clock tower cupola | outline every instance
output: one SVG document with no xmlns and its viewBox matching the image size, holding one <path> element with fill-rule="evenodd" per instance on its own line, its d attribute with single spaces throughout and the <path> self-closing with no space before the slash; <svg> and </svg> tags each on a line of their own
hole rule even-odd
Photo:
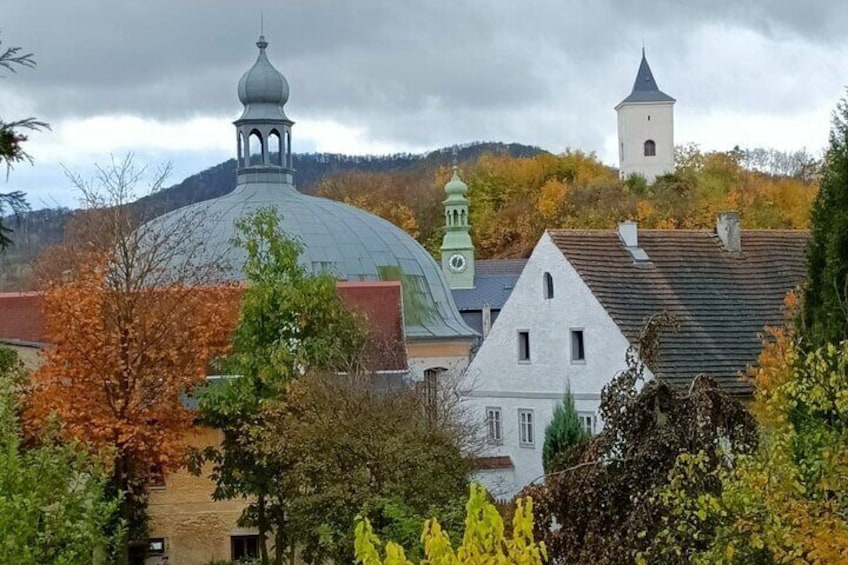
<svg viewBox="0 0 848 565">
<path fill-rule="evenodd" d="M 451 289 L 469 289 L 474 288 L 475 278 L 474 253 L 474 247 L 470 236 L 468 192 L 468 187 L 460 178 L 455 152 L 451 178 L 444 188 L 447 197 L 444 201 L 445 233 L 441 249 L 441 261 L 444 274 Z"/>
</svg>

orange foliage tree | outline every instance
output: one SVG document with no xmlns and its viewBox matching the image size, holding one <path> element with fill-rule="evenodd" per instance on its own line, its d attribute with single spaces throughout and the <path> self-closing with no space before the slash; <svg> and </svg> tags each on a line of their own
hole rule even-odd
<svg viewBox="0 0 848 565">
<path fill-rule="evenodd" d="M 130 527 L 130 541 L 143 539 L 143 508 L 148 485 L 162 473 L 177 468 L 183 461 L 185 437 L 192 423 L 192 415 L 181 402 L 197 383 L 204 382 L 210 358 L 223 353 L 237 314 L 237 291 L 224 285 L 204 285 L 215 271 L 210 265 L 195 264 L 181 256 L 179 248 L 187 233 L 162 234 L 141 220 L 141 214 L 129 206 L 133 187 L 144 179 L 144 170 L 136 168 L 130 157 L 99 171 L 96 187 L 79 181 L 89 209 L 82 215 L 64 243 L 47 253 L 42 261 L 43 307 L 46 335 L 51 347 L 45 351 L 45 363 L 34 373 L 25 416 L 34 431 L 56 417 L 65 438 L 84 441 L 104 457 L 111 470 L 111 486 L 124 497 L 120 512 Z M 188 230 L 200 220 L 194 217 L 181 224 Z"/>
</svg>

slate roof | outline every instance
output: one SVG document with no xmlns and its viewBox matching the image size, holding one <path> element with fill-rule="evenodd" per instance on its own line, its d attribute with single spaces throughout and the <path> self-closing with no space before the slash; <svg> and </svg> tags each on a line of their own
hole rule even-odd
<svg viewBox="0 0 848 565">
<path fill-rule="evenodd" d="M 451 291 L 454 300 L 459 311 L 481 311 L 486 304 L 495 310 L 500 310 L 508 299 L 526 263 L 527 259 L 503 259 L 501 260 L 483 260 L 475 262 L 475 289 L 455 289 Z"/>
<path fill-rule="evenodd" d="M 638 245 L 649 255 L 649 263 L 636 265 L 615 231 L 550 230 L 550 236 L 630 342 L 635 345 L 647 319 L 654 314 L 668 311 L 681 323 L 679 332 L 666 331 L 661 335 L 659 359 L 650 367 L 654 374 L 679 388 L 688 387 L 693 377 L 702 373 L 715 379 L 725 391 L 744 397 L 751 393 L 750 385 L 738 375 L 755 362 L 762 346 L 761 334 L 765 326 L 781 324 L 783 317 L 783 303 L 786 293 L 801 283 L 806 273 L 805 253 L 809 235 L 806 231 L 770 230 L 742 230 L 740 253 L 724 251 L 716 233 L 704 230 L 638 230 Z"/>
<path fill-rule="evenodd" d="M 675 99 L 661 91 L 659 89 L 646 58 L 644 48 L 642 54 L 642 58 L 640 64 L 631 94 L 618 105 L 634 102 L 636 103 L 645 102 L 675 102 Z"/>
</svg>

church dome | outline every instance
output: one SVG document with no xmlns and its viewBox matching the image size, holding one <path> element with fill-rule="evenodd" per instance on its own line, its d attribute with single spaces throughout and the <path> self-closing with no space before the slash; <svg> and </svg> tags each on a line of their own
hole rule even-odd
<svg viewBox="0 0 848 565">
<path fill-rule="evenodd" d="M 190 233 L 183 237 L 173 261 L 221 265 L 225 279 L 240 281 L 246 257 L 244 250 L 233 245 L 235 221 L 265 208 L 277 210 L 282 230 L 302 245 L 301 264 L 312 273 L 328 273 L 341 281 L 397 281 L 401 283 L 405 332 L 409 338 L 452 338 L 477 336 L 476 332 L 465 324 L 456 307 L 441 269 L 427 251 L 407 233 L 382 218 L 345 204 L 300 193 L 295 188 L 290 139 L 292 122 L 284 116 L 282 106 L 288 95 L 288 84 L 265 56 L 266 41 L 260 36 L 258 60 L 239 82 L 239 97 L 245 105 L 244 115 L 235 122 L 238 133 L 236 188 L 227 195 L 181 208 L 154 220 L 153 230 L 168 233 L 186 232 L 185 225 L 191 225 Z M 259 142 L 258 155 L 245 156 L 243 140 L 255 134 Z M 265 143 L 276 134 L 282 144 L 276 151 Z"/>
<path fill-rule="evenodd" d="M 441 270 L 429 253 L 407 233 L 385 220 L 357 208 L 327 199 L 301 194 L 290 184 L 262 181 L 239 184 L 231 194 L 174 211 L 156 220 L 163 230 L 177 229 L 185 217 L 199 219 L 203 225 L 192 237 L 188 249 L 202 249 L 207 259 L 222 260 L 227 266 L 227 278 L 240 281 L 246 256 L 243 250 L 232 245 L 231 240 L 235 234 L 234 221 L 264 208 L 273 207 L 278 211 L 282 227 L 288 235 L 301 243 L 303 251 L 299 261 L 312 272 L 332 274 L 339 281 L 401 281 L 405 330 L 409 338 L 444 338 L 472 336 L 476 333 L 464 323 L 457 309 Z"/>
<path fill-rule="evenodd" d="M 242 119 L 253 118 L 278 117 L 274 115 L 282 112 L 282 108 L 288 100 L 289 94 L 289 86 L 285 77 L 272 65 L 267 56 L 266 51 L 268 44 L 263 35 L 256 44 L 260 51 L 255 63 L 241 78 L 238 84 L 238 97 L 245 108 Z"/>
</svg>

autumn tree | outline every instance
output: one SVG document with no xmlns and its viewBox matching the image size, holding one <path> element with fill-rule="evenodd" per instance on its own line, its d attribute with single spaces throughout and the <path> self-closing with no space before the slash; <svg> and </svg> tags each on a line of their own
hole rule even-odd
<svg viewBox="0 0 848 565">
<path fill-rule="evenodd" d="M 202 463 L 211 462 L 211 477 L 216 485 L 213 497 L 218 500 L 242 498 L 249 503 L 239 523 L 258 528 L 262 564 L 270 562 L 267 539 L 273 534 L 273 562 L 281 564 L 292 546 L 289 491 L 280 485 L 289 468 L 263 443 L 255 441 L 256 432 L 268 426 L 263 408 L 271 400 L 283 401 L 293 380 L 316 371 L 355 371 L 362 357 L 366 336 L 360 321 L 348 309 L 336 291 L 334 278 L 326 274 L 312 275 L 299 261 L 301 245 L 284 234 L 276 209 L 263 209 L 238 221 L 236 244 L 245 250 L 244 278 L 246 282 L 239 321 L 232 338 L 232 351 L 221 369 L 234 377 L 206 389 L 199 397 L 202 423 L 223 432 L 223 443 L 196 455 L 192 469 L 196 474 L 203 471 Z"/>
<path fill-rule="evenodd" d="M 656 490 L 669 482 L 669 474 L 682 454 L 705 453 L 705 466 L 711 470 L 722 464 L 723 456 L 714 448 L 721 443 L 730 454 L 750 452 L 757 440 L 753 419 L 740 403 L 728 397 L 708 378 L 696 378 L 687 392 L 675 391 L 662 381 L 652 380 L 645 382 L 643 357 L 650 360 L 652 347 L 645 343 L 638 349 L 628 351 L 628 369 L 614 378 L 602 391 L 600 414 L 604 422 L 604 429 L 582 448 L 569 451 L 554 471 L 546 476 L 544 484 L 525 488 L 523 495 L 532 496 L 537 507 L 539 520 L 537 538 L 545 540 L 553 562 L 613 564 L 633 562 L 639 552 L 645 549 L 660 529 L 666 508 L 654 498 Z"/>
<path fill-rule="evenodd" d="M 7 121 L 0 117 L 0 164 L 5 164 L 7 176 L 11 168 L 17 163 L 25 161 L 33 162 L 30 156 L 21 145 L 26 142 L 28 138 L 26 131 L 34 131 L 49 128 L 47 124 L 31 117 L 22 119 Z M 12 243 L 8 235 L 12 230 L 3 223 L 5 213 L 9 208 L 15 215 L 29 209 L 21 191 L 13 191 L 5 194 L 0 193 L 0 251 Z M 23 53 L 20 47 L 9 47 L 3 48 L 0 41 L 0 68 L 13 73 L 19 68 L 35 68 L 35 61 L 32 53 Z"/>
<path fill-rule="evenodd" d="M 457 531 L 461 525 L 459 514 L 468 484 L 469 468 L 461 449 L 466 436 L 461 421 L 435 423 L 427 414 L 428 402 L 414 388 L 394 377 L 394 382 L 373 374 L 325 374 L 307 374 L 292 383 L 284 400 L 269 403 L 262 428 L 255 430 L 253 441 L 271 454 L 278 467 L 286 470 L 276 482 L 289 492 L 288 519 L 302 559 L 309 563 L 348 562 L 353 552 L 353 520 L 359 514 L 369 517 L 383 537 L 416 546 L 424 520 L 434 513 L 451 516 L 450 529 Z M 416 530 L 409 540 L 404 528 Z"/>
<path fill-rule="evenodd" d="M 761 440 L 756 452 L 728 457 L 724 466 L 707 468 L 703 463 L 706 451 L 679 459 L 666 487 L 658 490 L 656 499 L 668 510 L 659 532 L 642 558 L 643 562 L 756 564 L 791 563 L 823 565 L 848 561 L 848 420 L 848 405 L 844 400 L 848 385 L 848 342 L 825 345 L 805 354 L 800 347 L 800 341 L 791 325 L 772 330 L 753 374 L 755 397 L 752 409 L 761 428 Z"/>
<path fill-rule="evenodd" d="M 581 423 L 575 405 L 573 393 L 569 389 L 565 393 L 561 402 L 555 407 L 552 420 L 546 427 L 542 455 L 544 473 L 549 473 L 560 467 L 559 463 L 569 449 L 576 446 L 588 438 L 589 434 Z"/>
<path fill-rule="evenodd" d="M 26 446 L 20 420 L 20 393 L 27 388 L 27 377 L 13 350 L 0 346 L 0 560 L 4 563 L 27 565 L 58 563 L 69 565 L 87 565 L 107 556 L 119 541 L 121 534 L 120 529 L 107 533 L 107 527 L 117 510 L 117 502 L 106 497 L 105 490 L 108 477 L 96 458 L 92 458 L 82 446 L 73 443 L 64 445 L 50 437 L 42 437 L 42 445 Z"/>
<path fill-rule="evenodd" d="M 419 563 L 437 565 L 507 564 L 524 565 L 542 565 L 548 557 L 544 542 L 535 542 L 534 534 L 533 500 L 529 498 L 518 499 L 512 525 L 512 534 L 509 538 L 505 533 L 504 523 L 495 506 L 488 502 L 483 486 L 471 485 L 471 492 L 466 508 L 465 529 L 461 544 L 454 551 L 450 538 L 435 518 L 428 520 L 424 525 L 421 538 L 426 558 Z M 385 544 L 385 558 L 381 553 L 383 543 L 375 533 L 369 519 L 360 517 L 356 523 L 355 563 L 365 565 L 413 565 L 402 546 L 392 542 Z"/>
<path fill-rule="evenodd" d="M 84 210 L 79 213 L 64 242 L 44 255 L 40 266 L 46 338 L 52 346 L 44 352 L 44 364 L 34 373 L 26 410 L 30 429 L 41 429 L 55 416 L 61 423 L 61 435 L 68 440 L 83 442 L 110 462 L 111 491 L 121 496 L 120 514 L 130 527 L 130 541 L 145 541 L 144 512 L 147 488 L 151 481 L 183 464 L 184 437 L 192 425 L 193 415 L 182 405 L 182 397 L 205 380 L 209 360 L 224 350 L 229 329 L 234 325 L 235 310 L 232 290 L 215 284 L 220 266 L 197 262 L 200 254 L 184 248 L 191 232 L 199 226 L 202 217 L 184 217 L 179 228 L 166 232 L 144 221 L 143 211 L 130 206 L 137 188 L 150 178 L 145 168 L 136 166 L 131 155 L 98 169 L 94 181 L 71 177 L 82 195 Z M 165 176 L 161 173 L 152 179 L 152 190 L 159 188 Z M 121 562 L 129 560 L 129 548 L 124 546 Z"/>
</svg>

